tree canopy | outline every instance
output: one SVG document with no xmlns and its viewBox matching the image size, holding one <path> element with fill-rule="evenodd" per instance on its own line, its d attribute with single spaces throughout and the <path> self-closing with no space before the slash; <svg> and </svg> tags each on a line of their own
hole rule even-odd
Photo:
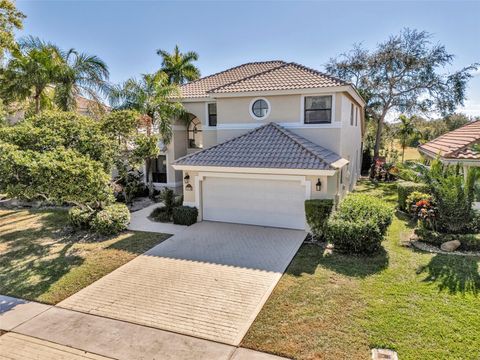
<svg viewBox="0 0 480 360">
<path fill-rule="evenodd" d="M 178 45 L 176 45 L 172 53 L 159 49 L 156 53 L 162 57 L 162 66 L 160 70 L 167 74 L 169 82 L 173 84 L 183 84 L 189 81 L 200 79 L 200 70 L 192 63 L 198 60 L 199 57 L 197 53 L 193 51 L 189 51 L 185 53 L 180 52 Z"/>
<path fill-rule="evenodd" d="M 17 10 L 14 4 L 11 0 L 0 0 L 0 63 L 3 59 L 6 51 L 14 51 L 17 47 L 15 40 L 14 33 L 14 29 L 23 29 L 23 20 L 26 16 L 21 12 Z"/>
<path fill-rule="evenodd" d="M 432 35 L 426 32 L 405 28 L 398 34 L 377 45 L 376 49 L 369 50 L 358 44 L 350 51 L 330 60 L 326 66 L 326 71 L 332 75 L 353 83 L 367 102 L 367 117 L 375 120 L 377 124 L 374 155 L 378 156 L 381 142 L 382 130 L 385 119 L 390 112 L 396 111 L 410 115 L 420 113 L 438 112 L 444 114 L 453 113 L 458 105 L 463 105 L 467 84 L 478 65 L 474 64 L 450 73 L 445 69 L 453 63 L 454 55 L 448 53 L 442 44 L 432 44 Z"/>
</svg>

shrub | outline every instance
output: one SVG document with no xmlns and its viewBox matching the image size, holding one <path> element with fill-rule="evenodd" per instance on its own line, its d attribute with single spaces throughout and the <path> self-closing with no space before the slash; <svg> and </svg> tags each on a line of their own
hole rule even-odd
<svg viewBox="0 0 480 360">
<path fill-rule="evenodd" d="M 432 200 L 432 196 L 426 193 L 421 192 L 417 191 L 413 191 L 407 198 L 406 203 L 407 206 L 406 209 L 409 213 L 413 214 L 417 213 L 413 207 L 415 205 L 419 202 L 425 200 L 431 202 Z"/>
<path fill-rule="evenodd" d="M 160 222 L 171 222 L 172 218 L 172 214 L 171 213 L 166 207 L 162 206 L 163 207 L 158 207 L 154 209 L 150 215 L 150 218 L 155 221 Z"/>
<path fill-rule="evenodd" d="M 305 208 L 306 218 L 307 222 L 310 227 L 312 233 L 315 237 L 322 238 L 325 234 L 325 230 L 328 219 L 333 209 L 334 201 L 330 199 L 315 199 L 311 200 L 305 200 Z"/>
<path fill-rule="evenodd" d="M 421 241 L 440 247 L 442 243 L 449 241 L 456 240 L 460 241 L 461 245 L 459 249 L 465 251 L 480 251 L 480 234 L 476 233 L 464 234 L 447 234 L 434 231 L 423 228 L 416 228 L 415 231 Z"/>
<path fill-rule="evenodd" d="M 161 192 L 160 196 L 167 212 L 171 215 L 174 207 L 175 207 L 175 196 L 174 191 L 168 188 L 166 188 Z"/>
<path fill-rule="evenodd" d="M 397 183 L 398 199 L 398 206 L 400 210 L 404 211 L 408 211 L 407 205 L 408 207 L 407 200 L 408 196 L 413 192 L 429 193 L 429 186 L 423 183 L 418 183 L 402 181 Z"/>
<path fill-rule="evenodd" d="M 184 206 L 180 206 L 173 209 L 173 222 L 174 224 L 185 225 L 189 226 L 197 222 L 198 214 L 198 209 L 195 207 Z"/>
<path fill-rule="evenodd" d="M 366 221 L 364 220 L 350 221 L 333 217 L 328 221 L 326 235 L 327 240 L 335 246 L 335 250 L 343 253 L 366 254 L 371 254 L 376 252 L 380 249 L 383 238 L 383 234 L 375 222 L 370 220 Z"/>
<path fill-rule="evenodd" d="M 334 245 L 336 250 L 347 253 L 367 254 L 371 254 L 379 250 L 386 231 L 392 220 L 393 214 L 393 210 L 383 200 L 364 194 L 350 194 L 341 203 L 336 213 L 328 220 L 326 230 L 326 239 Z"/>
<path fill-rule="evenodd" d="M 91 229 L 96 232 L 103 235 L 114 235 L 126 229 L 128 224 L 130 221 L 130 213 L 126 205 L 122 204 L 115 204 L 107 206 L 101 210 L 96 213 L 91 222 Z"/>
<path fill-rule="evenodd" d="M 90 227 L 90 223 L 94 215 L 94 212 L 86 208 L 82 208 L 77 206 L 71 208 L 68 213 L 68 219 L 70 223 L 74 228 L 81 229 L 87 229 Z"/>
<path fill-rule="evenodd" d="M 341 202 L 337 212 L 335 213 L 335 217 L 342 220 L 355 222 L 360 221 L 366 221 L 366 220 L 374 222 L 379 228 L 383 235 L 391 223 L 393 215 L 393 211 L 391 207 L 382 200 L 374 196 L 363 194 L 350 194 Z"/>
</svg>

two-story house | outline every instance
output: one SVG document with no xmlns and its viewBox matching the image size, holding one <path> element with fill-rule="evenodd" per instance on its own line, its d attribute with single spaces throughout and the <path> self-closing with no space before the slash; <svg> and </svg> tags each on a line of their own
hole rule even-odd
<svg viewBox="0 0 480 360">
<path fill-rule="evenodd" d="M 182 103 L 192 119 L 187 127 L 178 121 L 174 126 L 173 141 L 158 159 L 154 169 L 154 180 L 172 186 L 183 186 L 184 205 L 195 206 L 199 209 L 199 219 L 300 229 L 306 229 L 304 206 L 305 199 L 324 198 L 341 199 L 356 183 L 361 167 L 364 102 L 353 85 L 298 64 L 278 61 L 248 63 L 181 86 Z"/>
</svg>

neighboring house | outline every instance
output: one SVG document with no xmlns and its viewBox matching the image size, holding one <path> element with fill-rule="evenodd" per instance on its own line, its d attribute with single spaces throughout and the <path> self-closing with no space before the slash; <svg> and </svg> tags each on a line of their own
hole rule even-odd
<svg viewBox="0 0 480 360">
<path fill-rule="evenodd" d="M 153 179 L 157 186 L 183 187 L 184 204 L 199 208 L 199 219 L 301 229 L 306 229 L 304 206 L 305 199 L 330 198 L 338 200 L 353 188 L 360 174 L 361 165 L 364 101 L 352 85 L 301 65 L 279 61 L 270 61 L 244 64 L 181 86 L 181 101 L 191 120 L 188 126 L 176 121 L 173 139 L 154 165 Z"/>
<path fill-rule="evenodd" d="M 476 145 L 480 143 L 480 120 L 478 120 L 467 124 L 462 127 L 447 133 L 429 142 L 419 146 L 418 149 L 421 154 L 428 159 L 434 159 L 438 158 L 442 163 L 449 164 L 461 164 L 464 166 L 480 166 L 480 148 L 476 148 Z"/>
</svg>

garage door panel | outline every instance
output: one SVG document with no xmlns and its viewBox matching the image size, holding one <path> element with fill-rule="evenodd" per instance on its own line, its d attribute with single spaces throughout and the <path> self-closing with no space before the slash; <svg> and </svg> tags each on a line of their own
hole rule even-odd
<svg viewBox="0 0 480 360">
<path fill-rule="evenodd" d="M 207 220 L 239 223 L 300 229 L 305 228 L 304 202 L 305 196 L 305 187 L 301 185 L 299 181 L 252 179 L 224 178 L 206 177 L 203 183 L 203 218 Z"/>
</svg>

